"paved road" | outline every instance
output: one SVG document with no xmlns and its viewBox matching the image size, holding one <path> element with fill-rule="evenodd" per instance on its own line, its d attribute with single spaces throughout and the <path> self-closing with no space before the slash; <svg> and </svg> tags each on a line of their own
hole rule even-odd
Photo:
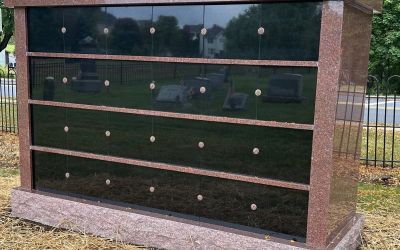
<svg viewBox="0 0 400 250">
<path fill-rule="evenodd" d="M 5 97 L 16 97 L 16 89 L 15 80 L 1 78 L 0 81 L 0 96 L 4 98 Z"/>
<path fill-rule="evenodd" d="M 378 121 L 380 123 L 385 123 L 385 99 L 380 97 L 377 101 L 377 97 L 371 97 L 369 100 L 369 113 L 368 110 L 368 98 L 365 103 L 364 121 L 368 121 L 368 112 L 369 114 L 369 121 L 374 122 Z M 386 123 L 393 124 L 393 120 L 395 122 L 396 126 L 400 126 L 400 97 L 395 101 L 394 99 L 389 97 L 386 104 Z"/>
<path fill-rule="evenodd" d="M 385 123 L 385 114 L 386 116 L 386 124 L 392 125 L 395 121 L 396 126 L 400 126 L 400 97 L 397 98 L 396 101 L 392 97 L 388 97 L 386 105 L 386 114 L 385 111 L 385 98 L 378 98 L 371 96 L 369 99 L 365 97 L 365 100 L 361 94 L 355 96 L 353 101 L 353 96 L 341 95 L 339 98 L 338 117 L 343 119 L 347 113 L 347 119 L 351 118 L 355 121 L 360 120 L 361 116 L 361 105 L 364 99 L 365 104 L 364 109 L 364 114 L 363 119 L 365 124 L 368 120 L 373 123 L 377 121 L 379 123 Z M 354 102 L 355 104 L 352 109 L 350 105 L 346 110 L 346 103 L 350 104 Z"/>
</svg>

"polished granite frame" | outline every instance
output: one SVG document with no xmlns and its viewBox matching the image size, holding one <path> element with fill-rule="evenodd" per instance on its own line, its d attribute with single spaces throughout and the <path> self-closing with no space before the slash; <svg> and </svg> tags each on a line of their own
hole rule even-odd
<svg viewBox="0 0 400 250">
<path fill-rule="evenodd" d="M 372 13 L 380 10 L 382 1 L 323 1 L 319 61 L 233 60 L 229 59 L 181 58 L 169 58 L 151 57 L 146 60 L 175 62 L 282 66 L 318 67 L 317 90 L 314 121 L 313 125 L 296 124 L 270 121 L 263 121 L 261 126 L 303 129 L 313 131 L 313 142 L 310 185 L 302 186 L 262 178 L 263 185 L 279 186 L 309 191 L 309 201 L 306 246 L 319 249 L 333 246 L 330 242 L 337 242 L 342 235 L 342 230 L 356 216 L 355 208 L 362 123 L 362 117 L 357 110 L 364 102 L 355 97 L 365 95 Z M 31 125 L 30 106 L 34 104 L 61 107 L 65 106 L 86 109 L 103 110 L 107 107 L 92 107 L 87 105 L 71 104 L 32 100 L 29 97 L 29 57 L 105 59 L 110 60 L 145 60 L 140 56 L 128 56 L 29 52 L 27 45 L 27 21 L 26 17 L 27 7 L 33 6 L 76 5 L 119 5 L 132 4 L 132 0 L 100 0 L 70 1 L 56 0 L 8 0 L 5 5 L 15 8 L 16 40 L 16 49 L 18 64 L 18 95 L 21 174 L 21 190 L 33 190 L 32 151 L 55 153 L 55 149 L 33 146 L 31 142 Z M 79 152 L 58 149 L 57 153 L 74 156 L 81 156 L 95 159 L 110 160 L 96 155 L 83 155 Z M 140 0 L 135 4 L 170 3 L 172 1 L 154 0 L 156 1 Z M 228 122 L 245 124 L 246 120 L 218 118 L 220 122 Z M 142 113 L 140 110 L 118 108 L 115 112 L 134 113 Z M 201 120 L 210 120 L 210 117 L 196 116 L 177 117 L 179 118 Z M 152 111 L 147 113 L 156 116 L 178 115 Z M 198 3 L 203 1 L 178 1 L 174 3 Z M 125 161 L 125 159 L 114 159 L 114 161 Z M 246 181 L 254 182 L 259 180 L 254 179 Z M 339 105 L 344 105 L 344 111 Z M 217 176 L 223 179 L 227 176 Z"/>
</svg>

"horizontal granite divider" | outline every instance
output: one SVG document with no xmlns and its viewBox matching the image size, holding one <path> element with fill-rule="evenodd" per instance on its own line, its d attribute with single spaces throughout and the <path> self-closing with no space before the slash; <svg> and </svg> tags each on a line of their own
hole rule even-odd
<svg viewBox="0 0 400 250">
<path fill-rule="evenodd" d="M 309 124 L 289 123 L 285 122 L 267 121 L 250 119 L 236 118 L 217 116 L 204 115 L 179 113 L 160 111 L 138 109 L 104 106 L 83 104 L 62 102 L 35 100 L 31 99 L 27 102 L 32 105 L 37 105 L 67 108 L 87 110 L 102 111 L 140 115 L 170 118 L 192 120 L 212 122 L 217 122 L 224 123 L 245 125 L 265 127 L 284 128 L 290 129 L 307 130 L 313 130 L 315 125 Z"/>
<path fill-rule="evenodd" d="M 318 61 L 297 61 L 275 60 L 260 60 L 228 59 L 200 58 L 171 57 L 140 56 L 117 55 L 103 54 L 63 53 L 43 52 L 27 52 L 27 56 L 32 57 L 42 57 L 49 58 L 86 59 L 109 60 L 134 61 L 156 62 L 179 63 L 204 64 L 234 65 L 270 66 L 291 67 L 318 67 Z"/>
<path fill-rule="evenodd" d="M 157 162 L 153 162 L 141 160 L 105 155 L 69 150 L 39 146 L 30 146 L 30 149 L 34 151 L 50 153 L 78 157 L 112 162 L 124 164 L 150 168 L 198 175 L 238 181 L 270 186 L 279 187 L 297 190 L 309 191 L 309 185 L 266 178 L 260 178 L 260 177 L 237 174 L 225 172 L 202 169 L 184 166 L 170 164 Z"/>
</svg>

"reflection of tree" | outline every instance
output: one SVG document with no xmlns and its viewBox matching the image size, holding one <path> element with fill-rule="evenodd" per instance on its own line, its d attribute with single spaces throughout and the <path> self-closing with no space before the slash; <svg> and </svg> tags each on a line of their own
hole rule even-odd
<svg viewBox="0 0 400 250">
<path fill-rule="evenodd" d="M 59 9 L 53 8 L 32 8 L 29 12 L 29 24 L 31 31 L 29 35 L 29 43 L 30 47 L 37 51 L 54 51 L 61 52 L 62 43 L 61 39 L 55 39 L 59 37 L 60 31 L 62 24 L 59 17 L 63 14 Z M 43 36 L 47 33 L 46 37 Z"/>
<path fill-rule="evenodd" d="M 158 20 L 155 23 L 156 33 L 154 43 L 154 47 L 157 48 L 156 54 L 164 56 L 194 56 L 199 54 L 198 50 L 199 44 L 198 40 L 194 40 L 188 29 L 180 29 L 177 18 L 173 16 L 159 16 Z"/>
<path fill-rule="evenodd" d="M 115 49 L 117 49 L 120 53 L 125 54 L 140 54 L 144 52 L 142 52 L 143 44 L 143 39 L 140 28 L 137 22 L 130 18 L 121 18 L 117 19 L 112 30 L 111 35 L 111 46 Z"/>
<path fill-rule="evenodd" d="M 256 58 L 258 54 L 258 39 L 256 31 L 259 25 L 258 6 L 252 6 L 243 12 L 244 13 L 230 20 L 225 30 L 225 36 L 226 40 L 225 45 L 226 49 L 224 50 L 229 54 L 228 57 L 243 58 Z"/>
<path fill-rule="evenodd" d="M 244 13 L 233 19 L 228 23 L 225 33 L 226 39 L 226 51 L 233 57 L 251 56 L 253 58 L 258 56 L 258 40 L 257 29 L 261 23 L 265 30 L 261 46 L 263 58 L 316 60 L 318 58 L 319 36 L 321 12 L 319 3 L 309 3 L 292 3 L 264 4 L 250 7 Z"/>
<path fill-rule="evenodd" d="M 66 44 L 70 45 L 72 51 L 81 52 L 80 42 L 89 37 L 97 42 L 101 42 L 100 47 L 105 48 L 103 43 L 104 43 L 99 31 L 100 19 L 105 27 L 106 20 L 105 16 L 111 17 L 111 15 L 107 14 L 99 7 L 97 8 L 79 8 L 65 11 L 65 16 L 66 26 L 68 29 L 66 39 L 67 39 Z"/>
</svg>

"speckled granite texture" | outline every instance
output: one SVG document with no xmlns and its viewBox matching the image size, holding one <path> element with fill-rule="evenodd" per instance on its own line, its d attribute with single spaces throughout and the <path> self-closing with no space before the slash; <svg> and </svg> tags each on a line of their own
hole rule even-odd
<svg viewBox="0 0 400 250">
<path fill-rule="evenodd" d="M 140 245 L 155 247 L 165 249 L 260 249 L 307 249 L 304 245 L 291 243 L 287 240 L 277 241 L 261 239 L 209 228 L 193 224 L 155 217 L 112 208 L 111 206 L 97 205 L 96 202 L 70 200 L 55 196 L 51 196 L 19 189 L 13 189 L 12 194 L 12 216 L 30 220 L 47 225 L 89 233 L 108 238 L 112 238 Z M 363 222 L 362 217 L 357 217 L 353 225 L 339 243 L 335 249 L 356 249 Z M 286 241 L 288 244 L 282 243 Z"/>
</svg>

